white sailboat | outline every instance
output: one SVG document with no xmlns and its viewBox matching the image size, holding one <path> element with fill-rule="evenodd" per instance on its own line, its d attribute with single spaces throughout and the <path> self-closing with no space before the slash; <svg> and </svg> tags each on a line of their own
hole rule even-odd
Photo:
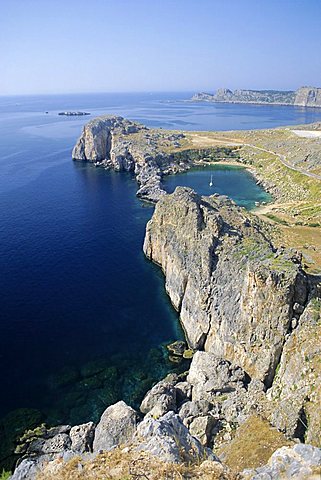
<svg viewBox="0 0 321 480">
<path fill-rule="evenodd" d="M 213 185 L 213 181 L 212 176 L 211 174 L 211 179 L 209 185 L 211 188 Z"/>
</svg>

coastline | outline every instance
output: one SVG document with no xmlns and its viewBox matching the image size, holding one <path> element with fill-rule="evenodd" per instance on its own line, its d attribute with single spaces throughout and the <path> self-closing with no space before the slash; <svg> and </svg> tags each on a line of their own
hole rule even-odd
<svg viewBox="0 0 321 480">
<path fill-rule="evenodd" d="M 161 179 L 162 175 L 177 173 L 181 171 L 185 171 L 194 166 L 198 167 L 203 166 L 211 167 L 211 165 L 225 165 L 236 166 L 240 168 L 245 168 L 249 170 L 251 174 L 261 182 L 261 178 L 264 178 L 264 173 L 260 172 L 260 170 L 254 163 L 254 165 L 244 162 L 243 156 L 243 152 L 242 152 L 240 161 L 228 160 L 223 160 L 216 162 L 193 162 L 188 159 L 184 163 L 180 164 L 176 164 L 171 157 L 165 154 L 160 157 L 160 153 L 158 145 L 152 152 L 154 156 L 153 160 L 155 163 L 151 163 L 150 150 L 145 150 L 144 137 L 142 139 L 141 135 L 145 136 L 145 130 L 140 127 L 135 125 L 133 126 L 131 122 L 125 123 L 125 128 L 126 130 L 124 134 L 122 133 L 125 137 L 120 137 L 117 130 L 116 136 L 113 130 L 114 128 L 123 128 L 122 120 L 117 119 L 115 121 L 116 127 L 113 125 L 111 128 L 110 135 L 114 135 L 119 143 L 113 142 L 113 151 L 110 151 L 110 158 L 106 158 L 106 153 L 103 159 L 99 157 L 100 153 L 98 149 L 100 148 L 100 143 L 95 144 L 95 138 L 93 138 L 88 135 L 88 131 L 84 130 L 84 133 L 74 150 L 79 157 L 74 159 L 89 161 L 93 162 L 93 159 L 97 160 L 97 154 L 98 156 L 98 161 L 102 167 L 108 169 L 112 168 L 118 171 L 134 171 L 138 170 L 138 176 L 136 172 L 136 177 L 140 187 L 136 195 L 144 200 L 148 199 L 152 202 L 157 204 L 155 212 L 152 221 L 149 222 L 149 227 L 147 227 L 144 245 L 144 251 L 147 257 L 151 260 L 161 268 L 165 279 L 166 285 L 166 290 L 169 297 L 173 306 L 182 316 L 180 320 L 184 333 L 186 339 L 190 347 L 192 347 L 196 354 L 195 358 L 198 359 L 200 355 L 197 355 L 201 352 L 206 354 L 206 361 L 213 361 L 211 349 L 207 344 L 212 341 L 210 331 L 212 327 L 211 323 L 205 327 L 205 331 L 207 329 L 205 339 L 204 336 L 205 332 L 201 333 L 202 334 L 197 333 L 195 338 L 193 337 L 194 333 L 191 329 L 190 320 L 188 316 L 195 310 L 195 318 L 198 318 L 198 315 L 200 315 L 200 321 L 199 319 L 200 326 L 204 320 L 205 321 L 208 313 L 206 309 L 204 310 L 204 303 L 207 304 L 207 309 L 210 308 L 207 303 L 211 297 L 212 293 L 217 288 L 216 285 L 210 287 L 210 294 L 207 293 L 208 299 L 200 300 L 202 296 L 202 293 L 198 293 L 203 291 L 203 285 L 206 285 L 206 280 L 205 282 L 201 281 L 199 286 L 197 282 L 192 288 L 195 288 L 195 293 L 192 294 L 188 291 L 191 287 L 191 283 L 195 282 L 195 277 L 198 282 L 198 273 L 193 274 L 191 280 L 183 279 L 182 284 L 175 285 L 176 279 L 171 280 L 172 271 L 168 270 L 168 265 L 177 261 L 175 249 L 177 251 L 179 259 L 182 254 L 185 256 L 185 244 L 182 248 L 179 242 L 180 242 L 180 238 L 178 236 L 177 241 L 174 245 L 173 251 L 169 251 L 166 255 L 168 255 L 168 259 L 164 258 L 157 257 L 158 254 L 157 251 L 165 252 L 165 247 L 160 249 L 158 235 L 162 230 L 155 229 L 154 233 L 149 233 L 149 229 L 157 227 L 157 212 L 164 209 L 162 215 L 168 215 L 169 220 L 164 223 L 167 229 L 173 220 L 174 220 L 173 224 L 176 225 L 180 217 L 176 217 L 175 210 L 171 212 L 171 207 L 170 203 L 166 205 L 166 200 L 170 195 L 161 193 Z M 224 270 L 230 261 L 228 257 L 228 263 L 225 259 L 229 256 L 235 263 L 235 267 L 233 270 L 233 282 L 231 282 L 232 291 L 235 286 L 234 284 L 236 280 L 235 273 L 237 271 L 239 276 L 243 275 L 243 269 L 240 269 L 240 259 L 241 257 L 246 264 L 249 271 L 251 280 L 253 273 L 255 282 L 257 281 L 256 276 L 256 269 L 260 269 L 262 267 L 261 263 L 262 259 L 258 259 L 258 263 L 255 263 L 255 269 L 251 272 L 251 263 L 253 260 L 250 261 L 248 247 L 249 249 L 247 242 L 250 241 L 250 251 L 256 251 L 256 249 L 259 249 L 258 245 L 262 245 L 260 244 L 266 242 L 265 234 L 262 234 L 262 236 L 257 244 L 257 247 L 253 248 L 251 244 L 252 240 L 252 234 L 256 235 L 255 231 L 256 232 L 260 232 L 261 227 L 261 223 L 256 223 L 256 220 L 254 219 L 255 215 L 247 214 L 246 215 L 236 208 L 232 206 L 229 202 L 219 197 L 215 200 L 213 200 L 214 204 L 212 206 L 206 203 L 202 204 L 202 202 L 197 196 L 194 198 L 193 194 L 187 189 L 182 188 L 175 192 L 171 196 L 177 203 L 177 207 L 182 208 L 182 212 L 185 212 L 186 216 L 186 223 L 188 226 L 190 221 L 191 228 L 187 230 L 186 243 L 188 246 L 190 240 L 189 236 L 192 232 L 192 238 L 204 238 L 202 237 L 204 234 L 205 250 L 201 250 L 203 249 L 202 243 L 201 245 L 200 252 L 203 252 L 201 258 L 206 258 L 206 251 L 214 252 L 217 245 L 215 243 L 208 246 L 207 242 L 208 242 L 212 235 L 212 230 L 213 228 L 221 242 L 225 241 L 225 237 L 220 238 L 221 232 L 222 221 L 225 226 L 223 230 L 227 232 L 231 229 L 231 238 L 233 241 L 234 231 L 242 232 L 241 239 L 241 243 L 240 250 L 237 245 L 236 251 L 233 250 L 235 246 L 232 241 L 231 245 L 227 244 L 226 252 L 229 253 L 223 255 L 221 251 L 218 251 L 218 258 L 221 254 L 223 268 L 224 266 Z M 266 388 L 272 388 L 272 383 L 276 377 L 276 361 L 280 362 L 281 355 L 277 352 L 276 357 L 279 358 L 274 358 L 268 368 L 267 372 L 265 372 L 267 367 L 260 367 L 260 362 L 256 362 L 258 366 L 255 366 L 255 361 L 248 361 L 247 356 L 247 352 L 241 349 L 245 347 L 233 347 L 229 346 L 225 351 L 222 346 L 220 352 L 222 362 L 228 362 L 224 364 L 233 372 L 235 368 L 239 368 L 240 362 L 243 369 L 244 367 L 244 379 L 243 376 L 241 381 L 239 377 L 235 380 L 233 380 L 229 377 L 223 381 L 231 381 L 232 383 L 236 381 L 237 385 L 237 393 L 236 397 L 228 397 L 229 401 L 234 402 L 233 405 L 237 406 L 240 397 L 241 398 L 244 394 L 246 399 L 241 401 L 245 402 L 240 407 L 242 411 L 246 412 L 246 418 L 248 418 L 249 412 L 246 410 L 250 404 L 250 399 L 247 397 L 245 392 L 248 388 L 248 384 L 249 380 L 247 379 L 246 375 L 250 375 L 252 386 L 252 393 L 259 397 L 262 401 L 262 408 L 266 408 L 266 401 L 265 394 Z M 289 266 L 288 264 L 290 261 L 290 267 L 294 269 L 295 272 L 299 272 L 301 275 L 301 268 L 299 263 L 290 256 L 293 254 L 285 253 L 281 248 L 280 250 L 275 247 L 271 247 L 268 241 L 265 246 L 268 250 L 268 253 L 266 257 L 266 261 L 271 262 L 271 267 L 273 274 L 271 274 L 271 278 L 273 281 L 277 278 L 277 285 L 276 292 L 280 288 L 280 284 L 278 279 L 279 274 L 281 279 L 283 274 L 286 278 L 289 274 L 287 270 Z M 157 396 L 157 401 L 154 403 L 152 408 L 146 414 L 141 407 L 141 411 L 146 415 L 142 422 L 149 421 L 149 418 L 154 418 L 153 422 L 156 421 L 163 425 L 161 422 L 166 422 L 168 418 L 166 416 L 170 411 L 179 412 L 182 407 L 179 403 L 171 404 L 169 410 L 166 401 L 164 404 L 164 398 L 158 402 L 159 398 Z M 293 333 L 299 324 L 300 316 L 307 311 L 307 305 L 306 301 L 301 298 L 294 297 L 292 301 L 291 299 L 290 306 L 285 304 L 286 308 L 290 308 L 289 312 L 289 316 L 295 318 L 299 321 L 297 323 L 293 329 Z M 171 388 L 176 389 L 176 385 L 182 383 L 189 384 L 184 387 L 189 388 L 193 391 L 197 391 L 198 385 L 196 381 L 192 380 L 191 373 L 191 369 L 188 376 L 182 377 L 175 380 L 171 382 L 165 379 L 158 383 L 153 388 L 163 388 L 164 382 L 171 383 Z M 286 346 L 289 339 L 285 336 L 291 333 L 292 335 L 292 329 L 290 332 L 288 325 L 288 319 L 286 319 L 285 331 L 281 333 L 284 337 L 282 340 L 283 343 L 282 348 L 286 353 Z M 156 129 L 152 132 L 156 134 L 156 138 L 163 142 L 165 138 L 166 143 L 173 133 L 169 132 L 163 133 L 164 132 L 159 133 Z M 207 412 L 200 411 L 202 412 L 198 412 L 198 416 L 194 416 L 191 424 L 187 424 L 189 429 L 191 427 L 191 433 L 193 432 L 192 425 L 193 421 L 200 416 L 203 418 L 206 417 L 207 421 L 212 421 L 211 418 L 212 415 L 207 415 Z M 260 147 L 256 147 L 255 145 L 247 144 L 243 143 L 243 147 L 250 148 L 258 149 L 268 154 L 271 154 L 278 157 L 278 154 Z M 79 158 L 83 155 L 88 154 L 88 148 L 85 152 L 84 146 L 84 142 L 88 142 L 92 151 L 92 157 L 88 158 L 89 157 Z M 198 397 L 193 397 L 192 393 L 184 394 L 184 402 L 195 402 Z M 198 250 L 198 246 L 193 244 L 194 240 L 189 246 L 190 251 L 192 255 L 197 255 Z M 185 302 L 189 300 L 184 300 L 190 295 L 192 302 L 192 306 L 188 306 L 185 311 L 182 306 L 184 301 Z M 303 309 L 298 315 L 295 311 L 292 311 L 292 304 L 295 304 L 299 302 L 299 306 Z M 175 295 L 175 290 L 180 291 L 181 289 L 182 298 L 177 299 Z M 184 143 L 186 138 L 190 134 L 187 132 L 183 132 L 181 138 Z M 198 435 L 203 438 L 204 434 L 204 426 L 198 432 L 196 436 Z M 291 274 L 290 286 L 289 288 L 293 290 L 292 282 L 294 282 L 293 285 L 295 285 L 296 279 L 291 277 L 292 273 Z M 182 236 L 186 235 L 186 232 L 184 233 L 185 226 L 183 221 L 183 224 L 178 228 L 182 229 Z M 280 302 L 282 306 L 282 311 L 284 310 L 284 306 L 282 302 L 284 302 L 283 298 L 280 299 L 278 298 L 276 303 Z M 224 408 L 222 406 L 227 399 L 220 398 L 220 408 Z M 236 422 L 238 426 L 242 423 L 239 419 L 232 417 L 234 422 Z M 33 452 L 32 447 L 29 445 L 27 448 L 27 453 L 32 454 Z M 148 188 L 144 192 L 142 196 L 139 195 L 140 188 Z M 236 300 L 235 300 L 237 307 L 239 304 L 240 297 L 235 296 Z M 197 210 L 197 221 L 195 225 L 195 219 L 193 216 L 195 211 Z M 220 391 L 221 393 L 220 397 L 224 397 L 223 393 L 225 393 L 224 389 L 222 386 Z M 173 142 L 177 142 L 179 138 L 176 132 Z M 207 437 L 204 445 L 211 445 L 210 441 Z M 215 403 L 217 397 L 210 397 L 212 403 Z M 208 395 L 208 391 L 206 390 L 201 390 L 203 395 Z M 271 192 L 275 191 L 275 185 L 271 184 Z M 167 234 L 165 230 L 165 241 L 164 245 L 167 245 Z M 70 437 L 71 430 L 66 430 L 66 435 Z M 171 233 L 169 230 L 168 235 L 168 239 L 173 238 Z M 277 420 L 273 420 L 276 425 L 279 425 L 279 419 L 275 419 Z M 177 272 L 182 272 L 182 267 L 176 268 Z M 68 450 L 68 445 L 63 447 L 63 452 Z M 202 264 L 202 262 L 196 261 L 192 265 Z M 248 352 L 251 352 L 252 345 L 250 343 L 248 347 L 249 348 Z M 269 412 L 267 408 L 266 414 L 270 421 Z M 109 128 L 111 121 L 109 117 L 107 127 Z M 286 359 L 283 360 L 284 365 L 284 369 L 286 369 Z M 150 393 L 153 389 L 148 393 L 147 393 L 143 402 L 144 402 Z M 258 281 L 256 288 L 262 288 Z M 99 134 L 100 136 L 105 129 L 101 129 Z M 128 138 L 135 140 L 128 143 Z M 228 212 L 232 212 L 232 217 L 230 218 Z M 56 457 L 54 455 L 51 460 L 55 461 Z M 200 218 L 198 218 L 200 214 L 199 212 L 205 212 L 207 213 L 202 213 Z M 226 144 L 227 143 L 223 144 L 222 148 L 226 148 Z M 269 380 L 266 380 L 265 375 L 269 376 Z M 209 229 L 209 235 L 206 234 L 207 229 Z M 202 351 L 205 343 L 205 352 Z M 190 274 L 192 268 L 187 270 Z M 251 296 L 250 303 L 254 301 Z M 131 437 L 126 439 L 131 442 Z M 234 437 L 229 437 L 228 442 Z M 160 159 L 161 159 L 161 164 L 157 163 Z M 150 192 L 152 192 L 152 198 L 150 198 Z M 137 411 L 134 415 L 140 415 Z M 91 427 L 91 431 L 96 428 L 95 427 Z M 152 238 L 153 234 L 155 237 L 154 241 Z M 262 382 L 256 384 L 254 381 Z M 202 314 L 205 317 L 202 321 Z M 224 278 L 224 275 L 220 276 L 220 278 Z M 260 298 L 258 295 L 258 300 L 260 303 Z M 262 372 L 260 372 L 259 368 L 262 368 Z M 44 435 L 49 435 L 45 431 Z M 223 137 L 225 135 L 220 132 L 220 133 Z M 203 271 L 206 272 L 207 266 Z M 150 414 L 151 410 L 155 413 Z M 200 137 L 202 136 L 202 132 L 200 132 Z M 282 258 L 284 254 L 284 263 Z M 264 382 L 267 382 L 264 388 Z M 119 126 L 117 122 L 120 122 L 120 127 Z M 213 220 L 209 221 L 212 217 L 213 216 Z M 195 365 L 196 360 L 193 360 L 193 361 Z M 176 419 L 177 421 L 181 422 L 181 420 Z M 230 142 L 227 138 L 226 142 Z M 184 145 L 184 149 L 186 149 L 186 145 Z M 272 261 L 271 259 L 271 255 L 273 255 Z M 197 324 L 194 328 L 198 328 Z M 176 412 L 175 415 L 180 416 Z M 186 205 L 189 207 L 186 210 Z M 246 279 L 246 282 L 251 281 Z M 209 341 L 206 337 L 209 336 Z M 58 453 L 61 454 L 61 449 Z M 209 147 L 207 143 L 206 148 Z M 279 159 L 275 161 L 280 161 L 280 157 Z M 193 233 L 195 229 L 195 236 Z M 265 263 L 265 270 L 267 267 Z M 240 316 L 242 312 L 240 309 Z M 232 294 L 230 301 L 233 297 Z M 132 137 L 129 135 L 135 135 Z M 158 134 L 161 137 L 157 137 Z M 124 145 L 127 147 L 124 149 Z M 129 144 L 130 148 L 127 148 Z M 163 164 L 162 162 L 168 162 Z M 265 178 L 264 181 L 268 181 Z M 224 215 L 227 215 L 226 219 Z M 222 220 L 218 220 L 219 217 Z M 253 222 L 253 228 L 251 227 Z M 278 260 L 274 260 L 276 257 Z M 262 272 L 266 272 L 263 269 Z M 241 288 L 236 285 L 237 288 Z M 268 290 L 268 296 L 270 291 Z M 242 341 L 241 344 L 245 344 Z M 78 426 L 79 428 L 84 426 Z M 160 387 L 159 384 L 163 385 Z M 213 212 L 215 212 L 214 217 Z M 227 423 L 229 426 L 229 421 Z M 217 231 L 214 229 L 217 228 Z M 191 316 L 194 318 L 194 315 Z M 155 407 L 155 410 L 152 409 Z M 227 132 L 228 134 L 231 132 Z M 255 210 L 253 213 L 255 214 Z M 187 259 L 189 258 L 187 255 Z M 253 298 L 255 299 L 255 295 Z M 225 418 L 223 415 L 223 419 Z M 195 151 L 195 144 L 194 149 Z M 201 155 L 201 148 L 200 153 Z"/>
</svg>

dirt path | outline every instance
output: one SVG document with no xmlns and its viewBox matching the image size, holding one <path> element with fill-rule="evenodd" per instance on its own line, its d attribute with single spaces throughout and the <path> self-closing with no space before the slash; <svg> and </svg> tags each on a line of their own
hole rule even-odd
<svg viewBox="0 0 321 480">
<path fill-rule="evenodd" d="M 286 156 L 261 147 L 256 146 L 251 144 L 247 144 L 245 143 L 242 145 L 246 146 L 271 154 L 278 157 L 282 164 L 288 168 L 289 168 L 302 174 L 315 179 L 321 180 L 321 175 L 319 175 L 305 171 L 305 170 L 295 167 L 290 163 L 286 160 Z"/>
<path fill-rule="evenodd" d="M 246 143 L 239 140 L 234 139 L 225 137 L 223 138 L 218 137 L 214 138 L 205 135 L 191 134 L 189 135 L 194 145 L 199 147 L 204 146 L 224 145 L 231 146 L 246 146 L 278 157 L 282 164 L 288 168 L 302 174 L 314 179 L 321 180 L 321 175 L 314 174 L 300 168 L 293 166 L 287 159 L 285 155 L 277 153 L 271 150 L 266 149 L 255 145 Z"/>
</svg>

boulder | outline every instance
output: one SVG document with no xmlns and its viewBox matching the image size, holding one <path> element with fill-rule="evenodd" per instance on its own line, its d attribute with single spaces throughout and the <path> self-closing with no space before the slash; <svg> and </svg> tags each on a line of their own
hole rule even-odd
<svg viewBox="0 0 321 480">
<path fill-rule="evenodd" d="M 153 409 L 157 410 L 158 412 L 162 412 L 160 416 L 166 413 L 171 410 L 176 411 L 176 398 L 177 392 L 175 387 L 173 383 L 164 380 L 159 382 L 147 393 L 140 406 L 140 409 L 143 414 L 147 414 L 149 412 Z"/>
<path fill-rule="evenodd" d="M 243 387 L 247 380 L 246 374 L 240 367 L 233 365 L 228 361 L 218 357 L 211 353 L 200 351 L 195 353 L 192 361 L 187 379 L 192 386 L 192 400 L 195 401 L 205 399 L 209 401 L 214 401 L 217 394 L 229 393 L 234 391 L 238 388 Z"/>
<path fill-rule="evenodd" d="M 200 400 L 196 401 L 188 401 L 183 404 L 179 410 L 179 415 L 180 417 L 183 421 L 186 426 L 188 426 L 192 419 L 203 414 L 207 414 L 210 411 L 211 407 L 210 403 L 206 400 Z"/>
<path fill-rule="evenodd" d="M 71 441 L 71 449 L 74 451 L 79 453 L 90 452 L 92 451 L 94 435 L 95 433 L 95 426 L 93 422 L 88 422 L 88 423 L 72 427 L 69 434 Z"/>
<path fill-rule="evenodd" d="M 189 431 L 191 435 L 200 441 L 203 446 L 210 446 L 212 438 L 213 427 L 217 424 L 218 420 L 213 417 L 214 416 L 208 415 L 203 416 L 195 417 L 192 421 L 189 426 Z"/>
<path fill-rule="evenodd" d="M 198 440 L 191 435 L 188 430 L 183 424 L 179 416 L 171 411 L 166 414 L 157 420 L 150 417 L 146 418 L 138 425 L 136 437 L 138 444 L 136 448 L 150 453 L 156 456 L 165 462 L 179 463 L 184 462 L 198 462 L 207 458 L 214 460 L 217 459 L 209 449 L 205 449 Z"/>
<path fill-rule="evenodd" d="M 120 401 L 115 404 L 108 407 L 104 412 L 95 430 L 95 435 L 93 445 L 93 452 L 107 451 L 118 445 L 131 441 L 135 433 L 139 419 L 137 412 L 122 401 Z"/>
<path fill-rule="evenodd" d="M 245 480 L 276 480 L 285 479 L 306 480 L 314 478 L 319 478 L 321 471 L 321 450 L 311 445 L 299 444 L 292 447 L 283 447 L 275 451 L 271 457 L 267 465 L 255 469 L 242 471 L 241 478 Z"/>
</svg>

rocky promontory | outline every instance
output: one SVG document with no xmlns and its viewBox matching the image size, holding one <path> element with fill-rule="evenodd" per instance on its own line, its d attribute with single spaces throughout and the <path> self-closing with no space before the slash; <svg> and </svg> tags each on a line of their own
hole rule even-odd
<svg viewBox="0 0 321 480">
<path fill-rule="evenodd" d="M 169 135 L 164 132 L 150 130 L 138 123 L 130 121 L 119 116 L 110 116 L 106 115 L 92 120 L 85 125 L 83 131 L 72 152 L 72 159 L 91 162 L 98 166 L 117 171 L 134 172 L 139 186 L 136 196 L 156 203 L 165 193 L 161 181 L 163 173 L 173 173 L 186 170 L 189 166 L 182 161 L 178 165 L 164 149 L 170 145 L 180 147 L 180 139 L 184 137 L 184 134 Z"/>
<path fill-rule="evenodd" d="M 215 94 L 209 93 L 197 93 L 192 97 L 192 101 L 203 101 L 229 103 L 244 103 L 263 104 L 286 105 L 291 105 L 309 107 L 321 107 L 321 88 L 313 87 L 302 87 L 295 91 L 263 90 L 252 90 L 240 89 L 232 91 L 232 90 L 225 88 L 218 89 Z"/>
<path fill-rule="evenodd" d="M 72 160 L 91 162 L 96 166 L 117 171 L 131 172 L 135 175 L 139 188 L 136 195 L 145 200 L 156 202 L 166 193 L 162 184 L 163 175 L 173 174 L 185 171 L 206 157 L 210 160 L 229 156 L 234 160 L 237 147 L 233 146 L 226 146 L 207 149 L 194 149 L 189 145 L 183 132 L 167 132 L 161 129 L 150 129 L 139 123 L 127 120 L 122 117 L 113 115 L 106 115 L 92 120 L 84 126 L 83 131 L 72 152 Z"/>
<path fill-rule="evenodd" d="M 318 332 L 320 317 L 320 287 L 317 287 L 318 278 L 308 276 L 302 269 L 300 253 L 283 248 L 276 249 L 270 241 L 263 223 L 254 216 L 250 215 L 227 198 L 218 196 L 202 197 L 189 188 L 178 187 L 174 193 L 163 198 L 157 205 L 153 216 L 147 226 L 144 248 L 147 257 L 161 266 L 164 272 L 166 290 L 174 306 L 179 312 L 181 321 L 191 348 L 204 351 L 241 368 L 244 382 L 261 384 L 262 390 L 270 393 L 261 406 L 267 417 L 272 407 L 271 422 L 291 436 L 308 439 L 317 446 L 320 436 L 318 422 L 308 421 L 321 413 L 321 404 L 318 396 L 320 392 L 317 361 L 321 361 L 321 345 Z M 202 397 L 212 402 L 216 395 L 215 379 L 205 375 L 206 395 L 202 391 Z"/>
<path fill-rule="evenodd" d="M 177 188 L 174 194 L 166 196 L 156 207 L 152 220 L 148 223 L 144 246 L 145 255 L 153 261 L 162 266 L 166 279 L 166 289 L 175 307 L 180 313 L 181 321 L 191 347 L 195 349 L 203 349 L 237 363 L 253 378 L 260 380 L 269 386 L 280 357 L 283 344 L 294 323 L 298 321 L 307 301 L 309 289 L 307 277 L 302 269 L 299 256 L 291 252 L 275 249 L 266 236 L 259 221 L 255 217 L 249 218 L 243 209 L 236 207 L 230 200 L 220 197 L 200 197 L 191 189 Z"/>
</svg>

